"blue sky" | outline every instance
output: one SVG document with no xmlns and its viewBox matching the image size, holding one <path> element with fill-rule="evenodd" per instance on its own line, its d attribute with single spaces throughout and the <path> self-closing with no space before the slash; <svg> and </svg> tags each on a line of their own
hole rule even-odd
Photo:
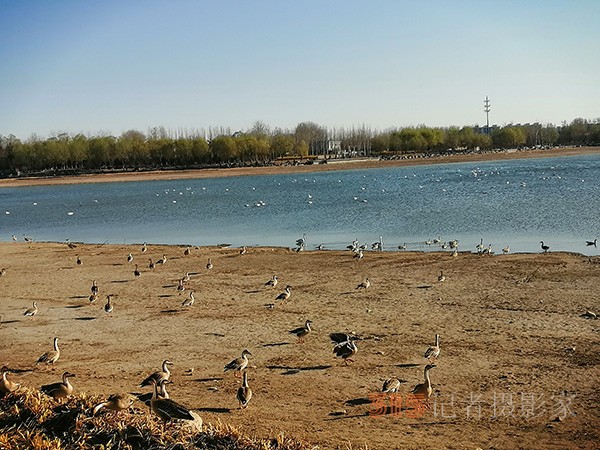
<svg viewBox="0 0 600 450">
<path fill-rule="evenodd" d="M 280 0 L 210 1 L 156 0 L 54 1 L 0 0 L 0 134 L 28 138 L 33 132 L 44 138 L 53 132 L 114 133 L 162 125 L 171 130 L 227 126 L 235 130 L 248 128 L 258 119 L 274 127 L 291 128 L 303 121 L 313 121 L 330 128 L 365 124 L 377 129 L 417 125 L 442 126 L 484 124 L 483 98 L 491 97 L 490 122 L 497 124 L 536 122 L 560 124 L 578 117 L 593 119 L 600 118 L 600 1 L 582 1 L 358 1 L 346 0 L 292 1 Z"/>
</svg>

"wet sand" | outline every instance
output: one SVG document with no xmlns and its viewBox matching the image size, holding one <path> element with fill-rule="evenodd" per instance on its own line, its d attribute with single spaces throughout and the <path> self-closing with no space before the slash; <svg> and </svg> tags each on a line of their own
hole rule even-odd
<svg viewBox="0 0 600 450">
<path fill-rule="evenodd" d="M 183 247 L 150 245 L 144 254 L 139 246 L 79 244 L 74 250 L 61 243 L 0 243 L 0 266 L 7 270 L 0 280 L 0 361 L 18 372 L 12 378 L 31 388 L 59 380 L 62 371 L 74 372 L 75 391 L 106 395 L 116 392 L 147 392 L 136 386 L 166 358 L 173 360 L 170 396 L 197 411 L 206 422 L 222 421 L 257 436 L 275 436 L 280 430 L 323 448 L 468 448 L 596 448 L 600 440 L 599 321 L 580 317 L 587 309 L 599 313 L 600 258 L 563 253 L 480 256 L 462 251 L 456 259 L 446 252 L 367 252 L 361 261 L 342 251 L 293 252 L 282 248 L 251 248 L 241 257 L 238 249 L 195 248 L 185 257 Z M 430 373 L 435 394 L 427 411 L 407 409 L 406 400 L 415 385 L 423 382 L 424 350 L 441 334 L 441 353 Z M 235 394 L 241 382 L 231 373 L 223 373 L 223 366 L 246 349 L 250 350 L 249 383 L 255 393 L 247 410 L 239 410 Z M 334 357 L 328 335 L 332 332 L 353 332 L 360 337 L 357 353 L 348 365 Z M 383 415 L 368 415 L 376 409 L 369 401 L 380 389 L 385 378 L 400 378 L 400 397 L 378 398 L 388 407 Z M 55 368 L 34 364 L 38 357 L 50 348 L 57 335 L 62 354 Z M 299 326 L 311 318 L 314 328 L 302 344 L 288 331 Z M 88 302 L 92 280 L 97 280 L 101 292 L 95 305 Z M 274 300 L 287 284 L 293 287 L 290 299 L 283 303 Z M 147 258 L 157 259 L 166 253 L 168 262 L 150 271 Z M 180 305 L 192 289 L 197 302 L 189 309 Z M 113 294 L 114 311 L 108 315 L 103 309 L 107 294 Z M 40 311 L 32 318 L 22 314 L 36 300 Z M 191 272 L 183 294 L 177 290 L 177 280 Z M 264 283 L 276 273 L 281 283 L 274 289 Z M 372 284 L 368 289 L 355 289 L 368 276 Z M 134 277 L 134 264 L 138 262 L 141 276 Z M 206 269 L 207 258 L 212 258 L 213 269 Z M 139 415 L 148 410 L 137 402 Z M 447 279 L 438 283 L 441 270 Z M 135 260 L 126 263 L 130 251 Z M 84 264 L 76 265 L 77 254 Z"/>
</svg>

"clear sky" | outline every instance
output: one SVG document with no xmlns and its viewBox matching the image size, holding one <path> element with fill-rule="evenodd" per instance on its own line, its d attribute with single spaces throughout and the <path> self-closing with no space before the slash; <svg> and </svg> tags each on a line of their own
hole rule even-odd
<svg viewBox="0 0 600 450">
<path fill-rule="evenodd" d="M 459 1 L 349 0 L 216 0 L 212 1 L 156 0 L 56 0 L 50 1 L 0 0 L 0 134 L 28 138 L 33 132 L 44 138 L 53 132 L 114 133 L 162 125 L 169 129 L 189 129 L 228 126 L 234 130 L 246 129 L 259 119 L 273 127 L 292 128 L 302 121 L 313 121 L 329 128 L 365 124 L 377 129 L 418 125 L 441 126 L 485 124 L 483 101 L 486 95 L 491 99 L 490 123 L 499 124 L 537 122 L 558 124 L 579 117 L 593 119 L 600 118 L 600 0 Z"/>
</svg>

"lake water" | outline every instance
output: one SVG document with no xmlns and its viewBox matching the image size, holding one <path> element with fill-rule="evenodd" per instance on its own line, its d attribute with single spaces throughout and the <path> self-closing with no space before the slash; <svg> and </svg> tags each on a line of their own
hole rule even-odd
<svg viewBox="0 0 600 450">
<path fill-rule="evenodd" d="M 440 237 L 444 241 L 458 238 L 461 251 L 473 250 L 481 238 L 497 252 L 509 244 L 512 252 L 539 252 L 541 239 L 553 249 L 598 255 L 597 248 L 586 246 L 585 241 L 600 237 L 600 155 L 487 162 L 461 163 L 317 173 L 179 180 L 4 188 L 0 188 L 0 240 L 9 241 L 14 233 L 20 240 L 24 233 L 37 241 L 80 241 L 92 243 L 157 243 L 203 245 L 230 243 L 234 245 L 295 246 L 295 241 L 306 233 L 309 250 L 322 242 L 329 249 L 343 249 L 354 239 L 371 244 L 383 236 L 384 250 L 396 250 L 398 245 L 406 243 L 409 250 L 440 250 L 435 246 L 426 246 L 424 241 Z"/>
</svg>

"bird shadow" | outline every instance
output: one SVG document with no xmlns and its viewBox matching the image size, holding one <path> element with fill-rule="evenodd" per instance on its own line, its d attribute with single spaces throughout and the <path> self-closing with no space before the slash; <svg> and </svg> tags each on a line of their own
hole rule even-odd
<svg viewBox="0 0 600 450">
<path fill-rule="evenodd" d="M 65 308 L 72 309 L 78 309 L 83 307 L 83 305 L 68 305 L 66 306 L 65 307 Z"/>
<path fill-rule="evenodd" d="M 131 280 L 112 280 L 114 281 L 110 281 L 110 283 L 127 283 Z"/>
<path fill-rule="evenodd" d="M 403 368 L 408 368 L 419 367 L 420 365 L 421 364 L 410 363 L 407 363 L 403 364 L 399 364 L 394 367 Z"/>
<path fill-rule="evenodd" d="M 246 291 L 243 293 L 250 294 L 254 294 L 262 292 L 261 290 L 252 290 L 250 291 Z"/>
<path fill-rule="evenodd" d="M 269 343 L 263 344 L 263 347 L 273 347 L 289 345 L 291 344 L 288 342 L 278 342 L 276 343 Z"/>
<path fill-rule="evenodd" d="M 212 332 L 206 332 L 208 333 L 203 333 L 206 335 L 218 337 L 225 337 L 225 334 L 216 333 Z"/>
<path fill-rule="evenodd" d="M 293 375 L 305 371 L 325 370 L 331 368 L 331 365 L 322 365 L 303 367 L 293 367 L 276 365 L 267 366 L 268 369 L 275 370 L 282 370 L 286 371 L 281 374 L 284 375 Z"/>
<path fill-rule="evenodd" d="M 221 377 L 210 377 L 206 378 L 199 378 L 192 381 L 199 382 L 208 382 L 221 381 L 225 378 Z"/>
<path fill-rule="evenodd" d="M 433 285 L 420 285 L 416 287 L 419 289 L 429 289 L 433 287 Z"/>
<path fill-rule="evenodd" d="M 94 320 L 97 318 L 93 317 L 77 317 L 73 320 L 88 321 Z"/>
<path fill-rule="evenodd" d="M 355 293 L 356 292 L 350 291 L 346 292 L 343 292 L 338 295 L 351 295 Z"/>
<path fill-rule="evenodd" d="M 361 398 L 357 398 L 348 400 L 344 403 L 347 405 L 352 406 L 357 406 L 371 403 L 371 399 L 362 397 Z"/>
<path fill-rule="evenodd" d="M 230 413 L 232 409 L 228 408 L 210 407 L 204 407 L 202 408 L 197 408 L 196 411 L 203 412 L 222 413 Z"/>
<path fill-rule="evenodd" d="M 164 309 L 166 310 L 161 310 L 161 313 L 165 313 L 172 314 L 177 313 L 180 311 L 177 309 Z"/>
<path fill-rule="evenodd" d="M 168 285 L 163 285 L 162 288 L 173 288 L 177 286 L 178 285 L 172 284 Z"/>
<path fill-rule="evenodd" d="M 5 321 L 1 321 L 0 323 L 3 324 L 9 324 L 21 322 L 18 320 L 7 320 Z"/>
<path fill-rule="evenodd" d="M 157 297 L 162 298 L 174 297 L 172 296 L 174 295 L 169 294 L 162 294 Z"/>
<path fill-rule="evenodd" d="M 85 296 L 72 296 L 67 298 L 71 299 L 86 299 L 89 297 Z"/>
</svg>

